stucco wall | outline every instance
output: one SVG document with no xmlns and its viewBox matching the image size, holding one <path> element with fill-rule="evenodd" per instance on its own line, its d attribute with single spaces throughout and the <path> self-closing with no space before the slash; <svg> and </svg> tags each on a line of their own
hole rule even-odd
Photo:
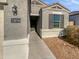
<svg viewBox="0 0 79 59">
<path fill-rule="evenodd" d="M 3 6 L 0 5 L 0 59 L 3 59 L 3 47 L 2 46 L 4 38 L 4 11 Z"/>
<path fill-rule="evenodd" d="M 40 7 L 36 5 L 36 6 L 31 5 L 31 14 L 34 14 L 39 15 L 39 13 Z"/>
<path fill-rule="evenodd" d="M 29 53 L 29 39 L 28 41 L 29 35 L 28 38 L 20 40 L 10 40 L 4 41 L 4 45 L 3 48 L 4 46 L 3 53 L 4 53 L 3 56 L 4 58 L 2 59 L 28 59 Z"/>
<path fill-rule="evenodd" d="M 40 10 L 40 15 L 37 22 L 37 32 L 41 37 L 41 33 L 42 25 L 42 10 Z"/>
<path fill-rule="evenodd" d="M 69 13 L 65 12 L 64 13 L 64 17 L 65 15 L 64 20 L 64 28 L 66 28 L 69 24 Z"/>
<path fill-rule="evenodd" d="M 49 19 L 49 14 L 57 14 L 64 15 L 65 16 L 64 19 L 64 27 L 67 27 L 69 20 L 69 14 L 66 12 L 61 11 L 57 11 L 51 10 L 52 11 L 48 10 L 43 10 L 42 13 L 43 11 L 42 16 L 42 25 L 43 23 L 42 28 L 45 29 L 49 29 L 49 21 L 50 17 Z M 57 12 L 58 13 L 56 13 L 56 12 Z M 52 27 L 52 29 L 53 29 L 53 28 Z"/>
<path fill-rule="evenodd" d="M 28 4 L 28 0 L 8 0 L 8 6 L 5 7 L 5 40 L 10 40 L 23 39 L 27 37 L 29 30 L 30 26 L 29 22 L 30 23 L 29 19 L 29 15 Z M 15 4 L 17 6 L 17 10 L 18 12 L 17 16 L 14 16 L 12 12 L 12 6 Z M 21 23 L 11 23 L 11 18 L 20 18 L 21 19 Z"/>
<path fill-rule="evenodd" d="M 30 10 L 30 3 L 29 5 L 27 4 L 31 2 L 28 1 L 30 0 L 8 0 L 8 6 L 5 6 L 4 10 L 5 8 L 5 13 L 4 28 L 4 39 L 5 39 L 3 43 L 3 51 L 4 55 L 3 53 L 3 59 L 28 59 L 29 49 L 29 39 L 30 25 L 29 12 L 30 14 L 29 10 L 30 12 L 29 8 Z M 19 23 L 11 23 L 11 18 L 20 18 L 21 20 L 21 22 Z M 18 12 L 16 16 L 14 14 L 13 16 L 12 8 L 14 4 L 17 6 L 17 12 Z"/>
<path fill-rule="evenodd" d="M 31 14 L 34 15 L 39 15 L 39 13 L 40 9 L 47 6 L 47 5 L 42 2 L 39 0 L 35 0 L 33 1 L 31 0 Z"/>
<path fill-rule="evenodd" d="M 6 3 L 8 1 L 6 0 L 0 0 L 0 2 Z"/>
</svg>

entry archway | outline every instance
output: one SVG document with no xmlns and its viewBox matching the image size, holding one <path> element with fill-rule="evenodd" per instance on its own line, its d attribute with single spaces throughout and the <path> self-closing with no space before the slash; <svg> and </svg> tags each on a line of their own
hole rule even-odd
<svg viewBox="0 0 79 59">
<path fill-rule="evenodd" d="M 39 16 L 30 16 L 30 24 L 31 30 L 35 30 L 37 33 L 37 25 L 39 18 Z"/>
</svg>

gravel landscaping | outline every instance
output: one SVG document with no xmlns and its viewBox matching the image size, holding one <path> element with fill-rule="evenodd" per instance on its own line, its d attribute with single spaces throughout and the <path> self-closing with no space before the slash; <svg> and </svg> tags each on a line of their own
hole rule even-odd
<svg viewBox="0 0 79 59">
<path fill-rule="evenodd" d="M 58 59 L 79 59 L 79 49 L 77 47 L 66 42 L 65 41 L 58 38 L 45 38 L 44 41 L 47 45 L 51 51 L 56 57 Z"/>
</svg>

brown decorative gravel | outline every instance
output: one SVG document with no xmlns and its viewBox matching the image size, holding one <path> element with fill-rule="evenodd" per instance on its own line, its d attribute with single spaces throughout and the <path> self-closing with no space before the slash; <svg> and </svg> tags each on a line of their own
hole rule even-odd
<svg viewBox="0 0 79 59">
<path fill-rule="evenodd" d="M 44 41 L 47 45 L 51 51 L 56 57 L 58 59 L 79 59 L 79 49 L 77 47 L 70 44 L 58 38 L 45 38 Z"/>
</svg>

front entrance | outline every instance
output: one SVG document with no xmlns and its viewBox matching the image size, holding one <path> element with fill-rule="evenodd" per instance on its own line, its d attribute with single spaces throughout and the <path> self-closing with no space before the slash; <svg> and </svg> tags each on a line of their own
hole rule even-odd
<svg viewBox="0 0 79 59">
<path fill-rule="evenodd" d="M 30 16 L 30 22 L 31 30 L 35 30 L 37 33 L 37 24 L 39 16 Z"/>
</svg>

